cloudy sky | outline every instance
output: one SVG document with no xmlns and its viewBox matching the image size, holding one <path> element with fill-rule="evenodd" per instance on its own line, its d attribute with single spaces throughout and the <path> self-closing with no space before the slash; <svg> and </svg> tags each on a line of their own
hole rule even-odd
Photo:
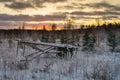
<svg viewBox="0 0 120 80">
<path fill-rule="evenodd" d="M 42 28 L 42 25 L 50 26 L 49 22 L 50 24 L 55 23 L 59 25 L 57 26 L 61 26 L 65 21 L 67 17 L 71 17 L 75 22 L 75 23 L 79 25 L 86 24 L 90 24 L 95 23 L 96 19 L 98 18 L 102 21 L 100 22 L 107 21 L 119 21 L 120 17 L 120 0 L 0 0 L 0 28 L 3 29 L 17 28 L 23 25 L 23 23 L 26 27 L 27 28 Z"/>
</svg>

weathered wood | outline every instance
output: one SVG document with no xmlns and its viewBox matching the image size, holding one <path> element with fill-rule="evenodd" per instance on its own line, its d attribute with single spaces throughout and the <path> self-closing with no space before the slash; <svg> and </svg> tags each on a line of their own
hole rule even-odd
<svg viewBox="0 0 120 80">
<path fill-rule="evenodd" d="M 50 46 L 57 47 L 61 47 L 65 48 L 63 47 L 72 48 L 79 48 L 76 46 L 68 44 L 64 44 L 52 43 L 39 42 L 38 44 L 38 42 L 28 41 L 23 40 L 19 39 L 15 40 L 22 43 L 32 44 L 37 45 Z"/>
<path fill-rule="evenodd" d="M 79 47 L 72 45 L 68 44 L 64 44 L 50 43 L 41 42 L 37 43 L 39 42 L 27 41 L 19 39 L 15 40 L 18 41 L 17 52 L 18 55 L 19 42 L 20 43 L 24 44 L 23 49 L 23 51 L 24 55 L 23 55 L 26 59 L 27 60 L 31 60 L 43 54 L 48 54 L 49 53 L 50 55 L 51 52 L 55 53 L 59 56 L 60 55 L 67 55 L 65 56 L 70 55 L 72 56 L 73 55 L 73 51 L 77 49 Z M 37 51 L 28 55 L 25 55 L 25 45 L 30 47 L 35 50 Z M 47 48 L 43 49 L 39 48 L 38 45 L 49 46 Z"/>
<path fill-rule="evenodd" d="M 46 53 L 52 49 L 54 48 L 52 47 L 48 49 L 43 52 L 38 52 L 38 54 L 35 54 L 31 56 L 26 56 L 27 60 L 31 60 L 41 55 Z"/>
</svg>

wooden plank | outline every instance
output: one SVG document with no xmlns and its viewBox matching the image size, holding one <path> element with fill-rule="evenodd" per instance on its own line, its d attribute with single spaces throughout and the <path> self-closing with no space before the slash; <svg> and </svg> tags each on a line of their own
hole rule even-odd
<svg viewBox="0 0 120 80">
<path fill-rule="evenodd" d="M 27 41 L 19 39 L 15 40 L 22 43 L 32 44 L 37 45 L 52 46 L 57 47 L 61 47 L 65 48 L 63 47 L 72 48 L 77 48 L 77 46 L 66 44 L 61 44 L 55 43 L 51 43 L 39 42 L 40 43 L 32 41 Z"/>
<path fill-rule="evenodd" d="M 31 56 L 26 56 L 27 60 L 31 60 L 41 55 L 46 53 L 51 50 L 55 48 L 53 47 L 50 48 L 43 52 L 38 52 L 38 54 L 35 54 Z"/>
<path fill-rule="evenodd" d="M 43 50 L 39 48 L 35 45 L 33 44 L 27 44 L 25 45 L 29 46 L 34 49 L 39 51 L 43 51 Z"/>
</svg>

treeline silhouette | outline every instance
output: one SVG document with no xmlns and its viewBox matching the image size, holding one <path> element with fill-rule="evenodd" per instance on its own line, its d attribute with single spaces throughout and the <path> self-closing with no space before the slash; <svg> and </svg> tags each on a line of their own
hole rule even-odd
<svg viewBox="0 0 120 80">
<path fill-rule="evenodd" d="M 109 24 L 96 25 L 98 26 L 94 25 L 83 25 L 78 29 L 62 30 L 55 30 L 51 31 L 43 30 L 32 30 L 18 29 L 2 30 L 0 30 L 0 39 L 11 39 L 22 38 L 20 39 L 33 38 L 31 39 L 36 40 L 38 39 L 42 41 L 49 42 L 55 42 L 55 39 L 63 39 L 61 38 L 68 40 L 68 42 L 70 38 L 71 39 L 74 41 L 78 41 L 80 37 L 81 36 L 86 32 L 88 32 L 90 34 L 95 34 L 95 35 L 99 33 L 100 34 L 104 31 L 106 33 L 110 31 L 114 31 L 117 32 L 115 31 L 119 32 L 120 30 L 120 23 L 107 23 Z"/>
</svg>

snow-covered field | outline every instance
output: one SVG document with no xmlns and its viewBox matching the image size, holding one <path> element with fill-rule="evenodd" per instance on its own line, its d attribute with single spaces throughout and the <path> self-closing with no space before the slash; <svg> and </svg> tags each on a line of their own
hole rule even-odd
<svg viewBox="0 0 120 80">
<path fill-rule="evenodd" d="M 11 45 L 9 45 L 8 40 L 2 40 L 2 43 L 0 43 L 0 80 L 120 80 L 120 53 L 113 53 L 106 51 L 94 52 L 83 52 L 79 49 L 77 54 L 74 55 L 72 59 L 67 59 L 53 58 L 49 58 L 39 57 L 33 60 L 27 64 L 28 68 L 27 69 L 23 69 L 19 68 L 18 70 L 16 52 L 17 44 L 14 40 Z"/>
</svg>

